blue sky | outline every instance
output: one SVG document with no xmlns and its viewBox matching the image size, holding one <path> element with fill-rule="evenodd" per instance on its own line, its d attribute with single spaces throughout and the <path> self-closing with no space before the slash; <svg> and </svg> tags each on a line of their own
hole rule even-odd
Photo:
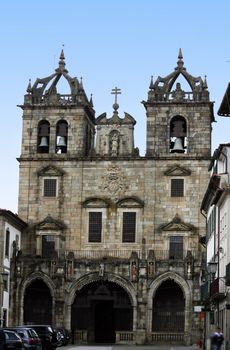
<svg viewBox="0 0 230 350">
<path fill-rule="evenodd" d="M 213 150 L 221 143 L 230 142 L 230 119 L 217 117 L 218 109 L 230 78 L 230 65 L 229 22 L 230 0 L 195 0 L 191 1 L 173 0 L 52 0 L 31 1 L 27 0 L 1 1 L 0 10 L 1 56 L 0 61 L 1 91 L 1 135 L 0 139 L 1 155 L 0 207 L 17 213 L 18 179 L 18 163 L 16 159 L 20 154 L 22 119 L 22 110 L 16 106 L 22 104 L 29 78 L 34 80 L 50 75 L 58 65 L 59 57 L 63 44 L 66 61 L 66 66 L 71 76 L 83 77 L 84 88 L 88 96 L 92 93 L 96 117 L 104 112 L 111 116 L 114 98 L 111 94 L 111 89 L 118 85 L 122 92 L 118 97 L 120 117 L 124 117 L 124 111 L 132 115 L 137 121 L 135 132 L 135 145 L 140 148 L 142 155 L 145 151 L 145 128 L 146 120 L 145 111 L 141 101 L 146 100 L 151 74 L 155 79 L 158 75 L 164 76 L 172 72 L 176 65 L 179 48 L 182 48 L 184 64 L 190 74 L 204 78 L 206 74 L 211 101 L 215 101 L 215 117 L 217 122 L 213 126 L 212 146 Z"/>
</svg>

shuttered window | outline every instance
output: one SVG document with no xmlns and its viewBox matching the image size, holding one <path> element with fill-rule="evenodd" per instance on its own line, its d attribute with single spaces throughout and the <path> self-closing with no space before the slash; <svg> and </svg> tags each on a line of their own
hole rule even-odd
<svg viewBox="0 0 230 350">
<path fill-rule="evenodd" d="M 102 228 L 102 212 L 89 212 L 89 221 L 88 238 L 89 242 L 101 242 Z"/>
<path fill-rule="evenodd" d="M 136 212 L 123 212 L 123 232 L 122 241 L 125 242 L 135 242 L 136 230 Z"/>
</svg>

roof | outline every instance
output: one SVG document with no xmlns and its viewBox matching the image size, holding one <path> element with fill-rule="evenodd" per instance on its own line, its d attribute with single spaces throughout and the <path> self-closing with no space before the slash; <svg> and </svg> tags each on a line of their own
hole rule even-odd
<svg viewBox="0 0 230 350">
<path fill-rule="evenodd" d="M 15 214 L 9 210 L 4 209 L 0 209 L 0 218 L 1 216 L 3 217 L 10 223 L 16 227 L 20 229 L 22 229 L 27 226 L 27 223 L 22 220 L 17 214 Z"/>
<path fill-rule="evenodd" d="M 230 115 L 230 84 L 229 82 L 225 93 L 220 106 L 218 112 L 217 112 L 219 116 L 229 117 Z"/>
</svg>

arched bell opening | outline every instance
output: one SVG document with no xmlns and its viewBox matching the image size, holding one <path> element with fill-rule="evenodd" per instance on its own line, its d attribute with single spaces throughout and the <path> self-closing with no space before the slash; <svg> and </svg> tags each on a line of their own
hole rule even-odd
<svg viewBox="0 0 230 350">
<path fill-rule="evenodd" d="M 44 121 L 40 121 L 38 125 L 37 140 L 37 152 L 40 153 L 49 153 L 49 148 L 50 130 L 50 125 L 48 121 L 42 120 Z"/>
<path fill-rule="evenodd" d="M 45 283 L 45 282 L 40 279 L 36 279 L 30 283 L 25 290 L 24 299 L 24 324 L 52 324 L 52 297 L 49 288 Z"/>
<path fill-rule="evenodd" d="M 104 281 L 97 281 L 84 286 L 81 290 L 76 292 L 76 296 L 72 305 L 71 314 L 71 327 L 75 343 L 77 333 L 85 332 L 87 340 L 87 343 L 110 344 L 115 343 L 117 331 L 132 331 L 133 327 L 133 308 L 128 294 L 123 288 L 114 282 Z"/>
<path fill-rule="evenodd" d="M 66 153 L 67 151 L 68 132 L 68 124 L 65 120 L 61 120 L 57 123 L 56 128 L 56 153 Z"/>
<path fill-rule="evenodd" d="M 152 325 L 152 332 L 157 333 L 183 333 L 185 324 L 185 300 L 183 292 L 180 286 L 173 280 L 170 279 L 165 281 L 160 285 L 155 294 L 153 298 Z"/>
<path fill-rule="evenodd" d="M 173 117 L 170 123 L 170 152 L 173 153 L 187 153 L 187 125 L 186 121 L 184 117 L 178 115 Z"/>
</svg>

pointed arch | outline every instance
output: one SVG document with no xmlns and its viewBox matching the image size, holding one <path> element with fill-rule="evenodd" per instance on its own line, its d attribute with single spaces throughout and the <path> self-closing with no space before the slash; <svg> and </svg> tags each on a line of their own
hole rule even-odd
<svg viewBox="0 0 230 350">
<path fill-rule="evenodd" d="M 19 294 L 18 296 L 20 308 L 19 321 L 18 319 L 19 324 L 23 324 L 24 322 L 24 301 L 26 290 L 30 285 L 36 281 L 40 281 L 46 285 L 49 291 L 51 297 L 52 303 L 51 308 L 52 314 L 52 318 L 54 318 L 54 308 L 56 296 L 55 291 L 56 291 L 56 287 L 54 283 L 49 276 L 40 271 L 33 272 L 26 280 L 22 281 L 22 282 L 19 289 L 18 287 Z"/>
<path fill-rule="evenodd" d="M 160 287 L 162 283 L 166 281 L 171 280 L 177 284 L 181 289 L 183 293 L 185 301 L 185 311 L 184 334 L 188 335 L 190 334 L 191 326 L 191 314 L 192 292 L 192 286 L 182 277 L 177 273 L 171 271 L 167 271 L 161 275 L 156 278 L 151 284 L 149 288 L 149 290 L 147 302 L 147 324 L 148 332 L 151 333 L 152 329 L 152 320 L 153 304 L 153 300 L 159 287 Z"/>
</svg>

